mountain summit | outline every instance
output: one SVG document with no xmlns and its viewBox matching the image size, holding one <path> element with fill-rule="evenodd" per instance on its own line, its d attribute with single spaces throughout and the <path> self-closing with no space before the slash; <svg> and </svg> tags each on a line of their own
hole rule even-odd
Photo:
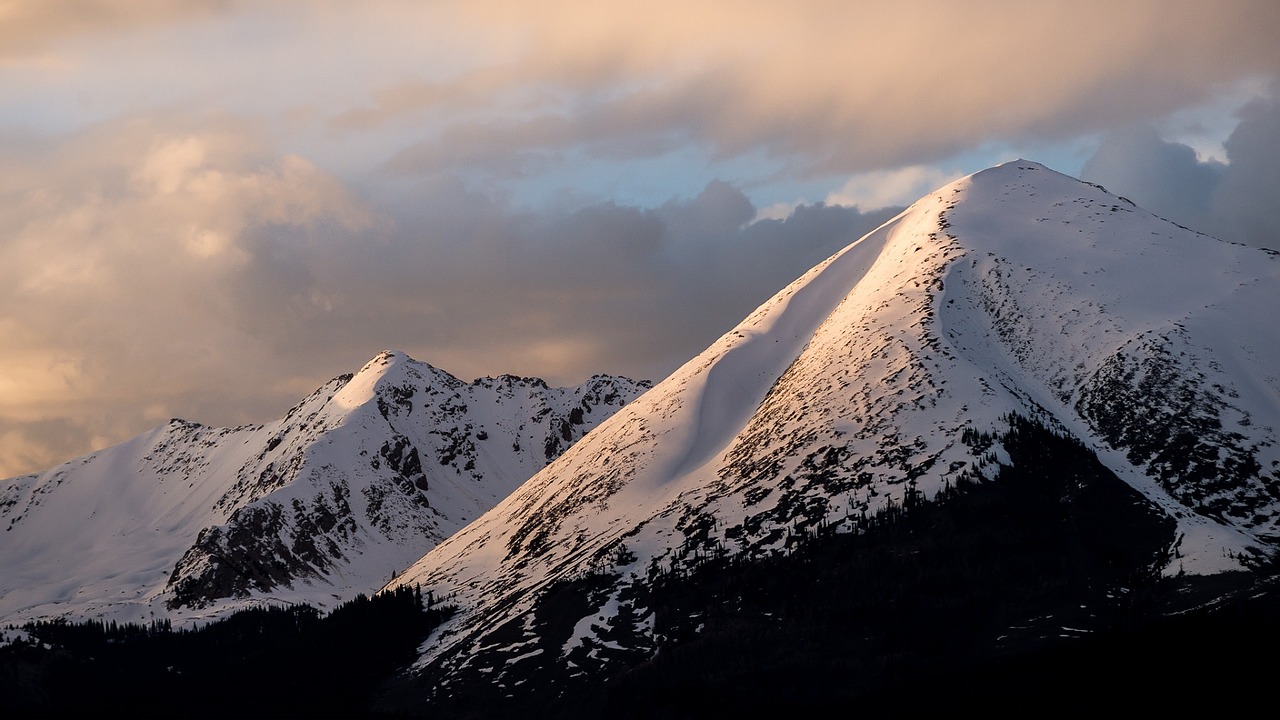
<svg viewBox="0 0 1280 720">
<path fill-rule="evenodd" d="M 249 678 L 289 667 L 314 702 L 314 684 L 350 685 L 358 710 L 377 685 L 377 712 L 448 717 L 591 717 L 759 716 L 778 703 L 790 716 L 848 711 L 915 716 L 968 704 L 1010 715 L 1052 696 L 1062 706 L 1095 701 L 1082 687 L 1141 706 L 1187 710 L 1185 693 L 1150 693 L 1169 678 L 1168 656 L 1241 657 L 1280 637 L 1280 446 L 1280 326 L 1270 317 L 1280 298 L 1280 259 L 1275 252 L 1222 242 L 1154 216 L 1101 188 L 1021 159 L 959 180 L 931 194 L 797 279 L 657 387 L 602 375 L 569 390 L 512 375 L 466 382 L 398 353 L 382 353 L 354 375 L 335 378 L 272 424 L 220 429 L 177 420 L 114 448 L 0 485 L 0 614 L 7 623 L 58 616 L 123 620 L 212 618 L 267 601 L 334 608 L 321 633 L 373 641 L 320 661 L 292 634 L 315 607 L 256 610 L 193 634 L 188 657 L 167 657 L 167 627 L 27 625 L 34 638 L 92 636 L 81 675 L 133 687 L 119 697 L 161 697 L 161 706 L 246 681 L 201 673 L 204 640 L 272 624 L 295 653 L 258 656 Z M 1212 708 L 1268 681 L 1266 663 L 1210 663 L 1195 674 Z M 16 641 L 9 674 L 58 680 L 53 655 L 24 660 Z M 106 674 L 109 652 L 138 650 L 153 648 L 139 665 Z M 340 600 L 386 585 L 382 597 Z M 404 640 L 387 655 L 381 638 Z"/>
<path fill-rule="evenodd" d="M 709 622 L 682 600 L 660 606 L 652 588 L 716 562 L 763 563 L 793 553 L 808 537 L 865 534 L 878 518 L 991 486 L 1014 492 L 1048 487 L 1044 513 L 1076 513 L 1063 521 L 1090 550 L 1088 581 L 1102 599 L 1128 591 L 1114 578 L 1243 571 L 1268 562 L 1280 537 L 1280 374 L 1280 327 L 1271 316 L 1280 299 L 1280 258 L 1268 251 L 1221 242 L 1154 216 L 1120 197 L 1027 160 L 1016 160 L 948 184 L 803 275 L 662 383 L 623 409 L 490 511 L 439 545 L 395 580 L 451 599 L 460 611 L 426 646 L 415 671 L 421 692 L 438 699 L 479 687 L 498 696 L 577 677 L 603 677 L 646 660 Z M 999 522 L 1031 522 L 1031 506 L 1012 505 Z M 715 607 L 749 602 L 742 592 Z M 1120 535 L 1144 527 L 1141 542 Z"/>
<path fill-rule="evenodd" d="M 354 374 L 332 379 L 274 423 L 234 428 L 214 428 L 176 419 L 141 436 L 42 473 L 15 478 L 0 485 L 0 616 L 11 622 L 59 615 L 135 621 L 151 617 L 209 617 L 262 601 L 304 602 L 323 608 L 362 592 L 371 593 L 435 544 L 480 515 L 649 384 L 599 374 L 576 388 L 550 388 L 541 380 L 507 375 L 467 382 L 399 352 L 383 352 Z"/>
</svg>

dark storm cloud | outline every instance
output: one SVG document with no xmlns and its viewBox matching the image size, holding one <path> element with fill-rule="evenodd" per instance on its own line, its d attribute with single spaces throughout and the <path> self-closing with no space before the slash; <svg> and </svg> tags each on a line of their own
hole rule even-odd
<svg viewBox="0 0 1280 720">
<path fill-rule="evenodd" d="M 1211 205 L 1212 225 L 1224 238 L 1280 250 L 1280 215 L 1277 211 L 1277 201 L 1280 197 L 1280 101 L 1259 101 L 1244 109 L 1240 124 L 1224 144 L 1230 163 L 1212 197 Z"/>
<path fill-rule="evenodd" d="M 1276 211 L 1276 199 L 1280 197 L 1280 103 L 1270 100 L 1257 100 L 1241 111 L 1241 121 L 1224 144 L 1228 162 L 1200 161 L 1190 146 L 1161 139 L 1153 127 L 1144 126 L 1110 134 L 1082 170 L 1082 178 L 1104 184 L 1109 190 L 1126 196 L 1155 213 L 1223 239 L 1280 250 L 1280 216 Z"/>
<path fill-rule="evenodd" d="M 1216 161 L 1200 162 L 1192 148 L 1186 145 L 1163 141 L 1153 127 L 1141 126 L 1109 134 L 1081 171 L 1082 178 L 1101 183 L 1114 192 L 1125 195 L 1146 209 L 1192 227 L 1203 228 L 1209 225 L 1210 198 L 1222 178 L 1225 167 Z"/>
</svg>

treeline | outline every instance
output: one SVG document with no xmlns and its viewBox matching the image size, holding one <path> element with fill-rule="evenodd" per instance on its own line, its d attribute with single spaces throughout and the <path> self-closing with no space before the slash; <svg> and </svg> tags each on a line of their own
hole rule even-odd
<svg viewBox="0 0 1280 720">
<path fill-rule="evenodd" d="M 148 717 L 287 717 L 306 713 L 352 717 L 366 716 L 377 685 L 415 659 L 417 645 L 452 612 L 415 588 L 404 587 L 369 597 L 361 595 L 324 615 L 308 604 L 248 609 L 202 627 L 176 629 L 166 620 L 137 625 L 93 620 L 75 623 L 62 620 L 29 624 L 23 628 L 35 642 L 18 642 L 0 649 L 0 717 L 53 717 L 86 716 L 116 707 Z"/>
<path fill-rule="evenodd" d="M 791 538 L 785 553 L 760 559 L 712 552 L 685 568 L 652 568 L 646 582 L 623 590 L 619 598 L 633 599 L 638 616 L 652 612 L 651 626 L 636 622 L 630 639 L 619 614 L 607 638 L 617 647 L 657 647 L 639 662 L 623 657 L 603 675 L 573 677 L 561 662 L 522 663 L 528 674 L 498 693 L 482 676 L 458 679 L 451 694 L 424 707 L 406 698 L 400 708 L 459 718 L 546 717 L 661 718 L 839 716 L 912 717 L 967 708 L 998 716 L 1040 714 L 1062 707 L 1096 711 L 1094 685 L 1107 687 L 1128 707 L 1150 707 L 1157 692 L 1175 709 L 1184 700 L 1174 678 L 1199 673 L 1208 680 L 1222 679 L 1223 666 L 1206 669 L 1202 661 L 1174 662 L 1177 643 L 1190 638 L 1188 649 L 1243 647 L 1250 631 L 1274 638 L 1278 624 L 1271 606 L 1234 613 L 1166 617 L 1171 602 L 1194 603 L 1255 581 L 1243 574 L 1209 579 L 1218 585 L 1194 596 L 1199 578 L 1162 578 L 1159 571 L 1176 551 L 1176 525 L 1078 442 L 1016 415 L 999 436 L 971 438 L 980 450 L 998 440 L 1010 459 L 990 480 L 962 478 L 928 501 L 916 494 L 860 519 L 852 534 L 816 523 Z M 559 584 L 553 592 L 560 606 L 581 605 L 610 584 L 604 575 Z M 567 613 L 557 627 L 547 611 L 543 634 L 564 638 L 581 614 Z M 1172 685 L 1152 692 L 1154 680 Z"/>
<path fill-rule="evenodd" d="M 997 439 L 1011 460 L 988 481 L 964 476 L 927 502 L 916 493 L 859 520 L 855 533 L 840 533 L 818 526 L 798 537 L 786 554 L 754 561 L 732 556 L 705 562 L 690 573 L 659 573 L 639 604 L 654 611 L 653 631 L 663 640 L 654 658 L 618 674 L 603 688 L 598 707 L 604 716 L 623 718 L 729 716 L 757 717 L 766 709 L 786 708 L 799 715 L 857 709 L 880 716 L 911 715 L 951 709 L 956 702 L 973 708 L 1004 706 L 1018 691 L 1005 686 L 1024 659 L 1036 658 L 1043 674 L 1018 678 L 1025 685 L 1038 677 L 1045 685 L 1061 671 L 1056 654 L 1083 637 L 1141 627 L 1158 616 L 1173 587 L 1159 576 L 1176 544 L 1175 524 L 1101 464 L 1084 445 L 1016 415 Z"/>
</svg>

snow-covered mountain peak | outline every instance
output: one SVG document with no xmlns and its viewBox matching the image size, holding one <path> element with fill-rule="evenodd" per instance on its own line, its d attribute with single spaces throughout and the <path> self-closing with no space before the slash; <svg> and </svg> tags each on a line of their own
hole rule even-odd
<svg viewBox="0 0 1280 720">
<path fill-rule="evenodd" d="M 613 615 L 630 584 L 722 554 L 770 555 L 817 528 L 853 530 L 861 520 L 892 505 L 936 496 L 963 479 L 995 477 L 1011 461 L 1001 442 L 1022 417 L 1077 440 L 1170 520 L 1168 543 L 1181 557 L 1166 572 L 1235 570 L 1267 555 L 1280 531 L 1280 379 L 1273 368 L 1280 355 L 1280 329 L 1268 321 L 1280 283 L 1280 260 L 1262 251 L 1224 243 L 1161 219 L 1102 189 L 1020 159 L 961 179 L 936 191 L 797 279 L 666 380 L 620 412 L 477 521 L 434 549 L 398 579 L 456 598 L 464 609 L 423 658 L 446 677 L 464 666 L 504 678 L 513 654 L 467 654 L 499 629 L 512 648 L 537 635 L 530 624 L 545 592 L 584 576 L 613 578 L 590 615 Z M 643 608 L 631 607 L 628 622 L 643 621 Z M 638 625 L 623 633 L 634 640 L 646 632 Z"/>
<path fill-rule="evenodd" d="M 178 619 L 219 614 L 260 598 L 306 602 L 323 607 L 359 592 L 369 593 L 440 540 L 482 513 L 649 385 L 600 375 L 575 388 L 549 388 L 543 380 L 507 377 L 502 394 L 480 382 L 471 385 L 401 352 L 383 352 L 354 374 L 334 377 L 271 424 L 217 429 L 177 419 L 120 445 L 46 471 L 0 483 L 0 618 L 17 620 L 61 614 L 136 620 L 158 612 Z"/>
<path fill-rule="evenodd" d="M 351 377 L 333 397 L 332 402 L 339 408 L 352 409 L 374 401 L 380 396 L 402 392 L 406 386 L 425 385 L 437 386 L 442 389 L 461 385 L 460 381 L 450 374 L 427 363 L 418 361 L 399 351 L 383 351 L 373 358 Z"/>
</svg>

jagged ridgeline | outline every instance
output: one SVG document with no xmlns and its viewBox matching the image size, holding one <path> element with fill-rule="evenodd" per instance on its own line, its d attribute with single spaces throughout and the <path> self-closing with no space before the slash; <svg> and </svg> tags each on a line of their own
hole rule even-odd
<svg viewBox="0 0 1280 720">
<path fill-rule="evenodd" d="M 184 620 L 222 615 L 265 599 L 330 607 L 359 593 L 372 593 L 434 545 L 480 515 L 650 384 L 598 374 L 576 388 L 551 388 L 543 380 L 507 375 L 468 382 L 400 353 L 380 353 L 358 372 L 333 379 L 272 424 L 217 429 L 178 419 L 128 442 L 44 472 L 0 483 L 0 621 L 20 621 L 56 615 L 136 621 L 158 616 Z"/>
<path fill-rule="evenodd" d="M 521 705 L 668 716 L 680 709 L 659 699 L 737 696 L 745 709 L 781 697 L 875 699 L 905 676 L 940 677 L 952 666 L 979 680 L 1008 655 L 1056 651 L 1058 642 L 1106 632 L 1137 632 L 1179 599 L 1206 598 L 1271 578 L 1280 522 L 1280 378 L 1280 326 L 1268 320 L 1280 296 L 1280 259 L 1274 253 L 1218 241 L 1160 219 L 1099 188 L 1021 159 L 962 179 L 929 195 L 798 279 L 662 383 L 624 408 L 484 516 L 436 547 L 398 579 L 449 596 L 458 607 L 385 703 L 396 710 L 464 712 L 478 702 L 496 714 Z"/>
</svg>

